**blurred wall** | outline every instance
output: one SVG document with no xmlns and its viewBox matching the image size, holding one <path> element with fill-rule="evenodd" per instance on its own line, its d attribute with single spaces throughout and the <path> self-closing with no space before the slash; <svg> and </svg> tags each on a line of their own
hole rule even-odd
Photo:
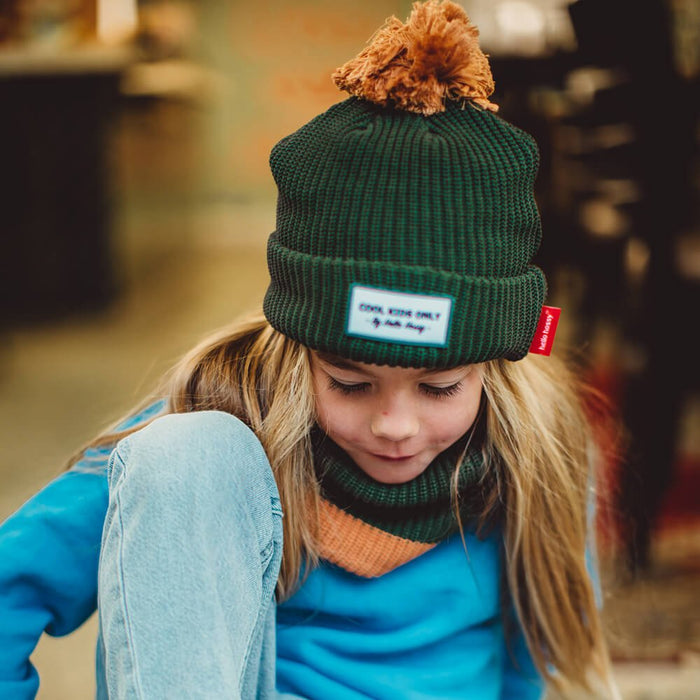
<svg viewBox="0 0 700 700">
<path fill-rule="evenodd" d="M 209 0 L 199 6 L 201 34 L 197 52 L 204 64 L 214 67 L 222 76 L 221 88 L 207 117 L 203 136 L 207 151 L 201 174 L 202 186 L 210 193 L 229 192 L 240 198 L 268 197 L 275 191 L 268 165 L 269 152 L 275 142 L 345 96 L 334 85 L 330 77 L 334 69 L 359 52 L 374 31 L 389 15 L 405 16 L 410 9 L 410 2 L 383 0 L 348 4 L 339 0 L 301 0 L 292 4 L 283 0 L 256 3 Z"/>
</svg>

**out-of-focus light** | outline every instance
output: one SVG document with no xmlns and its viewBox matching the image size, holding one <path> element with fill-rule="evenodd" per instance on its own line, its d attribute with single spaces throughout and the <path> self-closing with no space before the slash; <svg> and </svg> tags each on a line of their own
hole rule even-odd
<svg viewBox="0 0 700 700">
<path fill-rule="evenodd" d="M 112 45 L 122 43 L 131 39 L 137 29 L 138 16 L 136 0 L 97 0 L 97 38 L 102 43 Z"/>
<path fill-rule="evenodd" d="M 587 67 L 571 70 L 566 79 L 566 90 L 569 96 L 579 104 L 588 104 L 592 102 L 597 91 L 612 87 L 626 81 L 625 75 L 621 72 L 606 68 Z"/>
<path fill-rule="evenodd" d="M 545 16 L 541 9 L 530 2 L 523 0 L 505 0 L 498 4 L 495 10 L 497 27 L 501 33 L 501 42 L 505 45 L 510 45 L 519 53 L 529 53 L 533 54 L 540 53 L 546 48 L 546 23 Z"/>
<path fill-rule="evenodd" d="M 594 198 L 581 206 L 579 213 L 581 223 L 588 232 L 597 238 L 606 239 L 618 238 L 625 234 L 629 227 L 629 221 L 612 203 L 603 198 Z"/>
<path fill-rule="evenodd" d="M 638 283 L 642 280 L 646 273 L 648 268 L 650 257 L 650 251 L 648 245 L 641 239 L 631 235 L 627 241 L 624 253 L 624 263 L 627 274 L 631 281 Z"/>
<path fill-rule="evenodd" d="M 539 8 L 523 0 L 506 0 L 498 5 L 496 11 L 497 20 L 502 30 L 513 36 L 523 35 L 530 36 L 543 34 L 545 27 L 545 22 L 543 13 Z"/>
<path fill-rule="evenodd" d="M 460 0 L 474 24 L 479 28 L 481 45 L 487 53 L 493 56 L 545 56 L 557 51 L 571 51 L 576 49 L 575 36 L 567 8 L 571 0 Z"/>
<path fill-rule="evenodd" d="M 675 248 L 675 255 L 677 268 L 681 276 L 696 283 L 700 281 L 700 231 L 695 230 L 685 232 L 678 237 Z"/>
</svg>

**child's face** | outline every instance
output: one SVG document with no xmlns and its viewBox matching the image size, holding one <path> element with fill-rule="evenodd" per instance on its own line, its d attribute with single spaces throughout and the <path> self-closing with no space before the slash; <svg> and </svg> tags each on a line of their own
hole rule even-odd
<svg viewBox="0 0 700 700">
<path fill-rule="evenodd" d="M 438 455 L 463 435 L 474 423 L 479 409 L 482 387 L 481 366 L 471 365 L 445 370 L 431 370 L 390 367 L 348 361 L 312 351 L 311 364 L 319 424 L 338 445 L 345 450 L 360 468 L 375 480 L 385 483 L 403 483 L 420 475 Z"/>
</svg>

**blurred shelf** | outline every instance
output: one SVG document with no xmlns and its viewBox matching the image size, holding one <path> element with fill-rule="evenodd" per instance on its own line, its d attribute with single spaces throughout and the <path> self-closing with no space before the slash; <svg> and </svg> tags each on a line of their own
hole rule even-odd
<svg viewBox="0 0 700 700">
<path fill-rule="evenodd" d="M 130 47 L 111 47 L 95 45 L 68 49 L 0 48 L 0 79 L 9 78 L 20 78 L 34 76 L 48 76 L 119 73 L 137 60 L 137 51 Z"/>
<path fill-rule="evenodd" d="M 193 61 L 185 59 L 171 59 L 165 60 L 136 62 L 129 66 L 122 77 L 121 84 L 121 91 L 126 97 L 176 98 L 195 101 L 204 100 L 226 89 L 227 81 L 224 76 Z"/>
</svg>

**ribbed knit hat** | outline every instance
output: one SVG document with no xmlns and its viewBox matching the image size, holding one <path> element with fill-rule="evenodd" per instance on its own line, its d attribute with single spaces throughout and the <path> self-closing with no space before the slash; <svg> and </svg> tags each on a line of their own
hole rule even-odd
<svg viewBox="0 0 700 700">
<path fill-rule="evenodd" d="M 273 328 L 311 348 L 361 362 L 409 367 L 443 368 L 498 358 L 521 359 L 529 350 L 546 292 L 544 274 L 530 262 L 541 241 L 540 220 L 533 193 L 539 155 L 533 138 L 496 115 L 488 98 L 494 88 L 489 66 L 478 46 L 478 33 L 460 6 L 446 0 L 416 3 L 406 25 L 392 17 L 360 55 L 334 73 L 335 82 L 354 95 L 316 117 L 272 148 L 270 163 L 278 188 L 277 226 L 268 243 L 268 263 L 271 280 L 264 302 L 264 312 Z"/>
</svg>

